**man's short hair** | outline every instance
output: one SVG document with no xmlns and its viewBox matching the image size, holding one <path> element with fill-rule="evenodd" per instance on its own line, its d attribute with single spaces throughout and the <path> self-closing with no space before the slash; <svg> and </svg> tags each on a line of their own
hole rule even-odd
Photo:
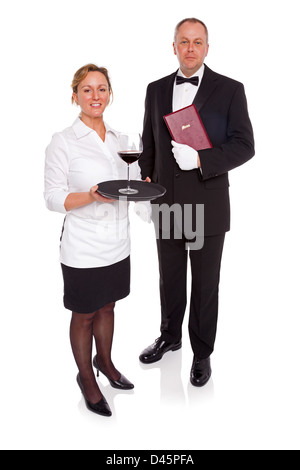
<svg viewBox="0 0 300 470">
<path fill-rule="evenodd" d="M 178 33 L 179 28 L 186 22 L 196 23 L 200 23 L 204 28 L 206 33 L 207 41 L 208 44 L 208 31 L 207 27 L 204 22 L 196 18 L 186 18 L 182 20 L 176 25 L 174 35 L 174 42 L 176 42 L 176 38 Z"/>
</svg>

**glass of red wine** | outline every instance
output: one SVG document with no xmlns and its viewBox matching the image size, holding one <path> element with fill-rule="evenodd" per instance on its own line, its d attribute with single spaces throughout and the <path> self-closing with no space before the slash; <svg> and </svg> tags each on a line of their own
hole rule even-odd
<svg viewBox="0 0 300 470">
<path fill-rule="evenodd" d="M 119 189 L 119 192 L 125 195 L 137 194 L 139 191 L 135 189 L 130 187 L 130 165 L 138 160 L 143 150 L 143 147 L 141 135 L 138 133 L 120 133 L 118 136 L 118 143 L 117 154 L 121 157 L 123 161 L 127 163 L 127 188 Z"/>
</svg>

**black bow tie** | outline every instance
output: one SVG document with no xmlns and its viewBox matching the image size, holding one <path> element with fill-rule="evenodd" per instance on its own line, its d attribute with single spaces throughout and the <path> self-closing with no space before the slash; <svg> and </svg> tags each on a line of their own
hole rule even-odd
<svg viewBox="0 0 300 470">
<path fill-rule="evenodd" d="M 197 76 L 189 78 L 187 78 L 180 76 L 177 75 L 176 78 L 176 85 L 179 85 L 184 83 L 185 82 L 191 83 L 192 84 L 196 86 L 198 86 L 199 81 L 199 77 Z"/>
</svg>

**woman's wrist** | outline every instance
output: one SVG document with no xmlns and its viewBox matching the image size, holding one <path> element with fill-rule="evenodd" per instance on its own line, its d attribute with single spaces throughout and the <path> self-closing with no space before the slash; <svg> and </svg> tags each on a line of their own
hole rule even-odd
<svg viewBox="0 0 300 470">
<path fill-rule="evenodd" d="M 91 203 L 95 201 L 94 200 L 90 192 L 82 192 L 78 193 L 70 193 L 67 197 L 64 204 L 66 210 L 69 211 L 77 208 L 82 207 Z"/>
</svg>

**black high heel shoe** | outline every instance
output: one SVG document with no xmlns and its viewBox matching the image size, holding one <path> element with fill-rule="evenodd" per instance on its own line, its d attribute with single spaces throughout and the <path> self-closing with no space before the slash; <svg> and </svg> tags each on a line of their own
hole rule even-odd
<svg viewBox="0 0 300 470">
<path fill-rule="evenodd" d="M 108 377 L 101 369 L 97 361 L 97 357 L 96 354 L 93 360 L 93 365 L 97 370 L 97 377 L 99 377 L 99 371 L 105 375 L 109 381 L 112 387 L 123 390 L 129 390 L 134 388 L 134 385 L 125 377 L 121 374 L 120 378 L 117 380 L 113 380 Z"/>
<path fill-rule="evenodd" d="M 100 401 L 95 404 L 90 403 L 86 398 L 84 391 L 83 386 L 80 379 L 80 375 L 78 373 L 77 378 L 77 382 L 80 388 L 82 393 L 85 400 L 86 405 L 89 410 L 100 415 L 108 417 L 112 415 L 112 413 L 110 408 L 105 398 L 103 397 Z"/>
</svg>

